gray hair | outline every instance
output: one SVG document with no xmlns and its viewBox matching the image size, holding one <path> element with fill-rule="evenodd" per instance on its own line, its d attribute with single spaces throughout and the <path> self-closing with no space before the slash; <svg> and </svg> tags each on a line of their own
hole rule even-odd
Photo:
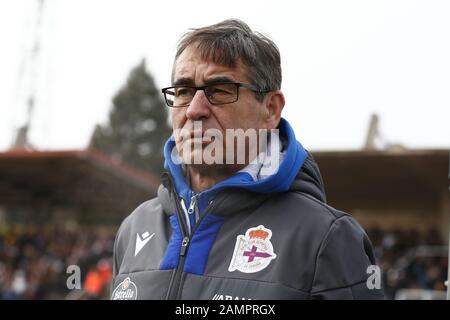
<svg viewBox="0 0 450 320">
<path fill-rule="evenodd" d="M 235 67 L 239 60 L 248 68 L 248 79 L 262 91 L 280 90 L 282 79 L 279 50 L 273 41 L 259 32 L 253 32 L 247 24 L 240 20 L 236 19 L 228 19 L 213 25 L 191 30 L 183 35 L 178 44 L 175 61 L 188 46 L 194 45 L 203 60 L 215 62 L 214 63 L 232 68 Z M 256 97 L 260 102 L 264 97 L 265 93 L 256 93 Z M 172 82 L 174 75 L 172 71 Z"/>
</svg>

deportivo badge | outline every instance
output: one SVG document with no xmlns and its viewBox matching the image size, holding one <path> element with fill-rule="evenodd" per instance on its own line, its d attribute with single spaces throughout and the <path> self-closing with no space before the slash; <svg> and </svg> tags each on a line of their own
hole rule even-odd
<svg viewBox="0 0 450 320">
<path fill-rule="evenodd" d="M 236 270 L 246 273 L 254 273 L 262 270 L 268 266 L 272 260 L 276 258 L 276 254 L 274 252 L 272 244 L 270 241 L 272 234 L 271 230 L 266 228 L 262 225 L 255 228 L 251 228 L 247 230 L 245 235 L 238 235 L 234 251 L 228 271 L 232 272 Z"/>
</svg>

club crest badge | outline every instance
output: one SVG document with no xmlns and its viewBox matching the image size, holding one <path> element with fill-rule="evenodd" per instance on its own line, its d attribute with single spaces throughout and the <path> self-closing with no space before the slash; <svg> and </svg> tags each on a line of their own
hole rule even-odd
<svg viewBox="0 0 450 320">
<path fill-rule="evenodd" d="M 120 283 L 118 285 L 112 294 L 112 300 L 136 300 L 137 298 L 137 288 L 134 282 L 131 281 L 129 277 L 127 277 Z"/>
<path fill-rule="evenodd" d="M 238 235 L 233 255 L 229 266 L 228 271 L 232 272 L 236 270 L 245 273 L 253 273 L 261 271 L 269 265 L 272 260 L 276 258 L 276 254 L 274 252 L 272 244 L 270 241 L 272 234 L 271 230 L 266 228 L 262 225 L 255 228 L 251 228 L 247 230 L 245 235 Z"/>
</svg>

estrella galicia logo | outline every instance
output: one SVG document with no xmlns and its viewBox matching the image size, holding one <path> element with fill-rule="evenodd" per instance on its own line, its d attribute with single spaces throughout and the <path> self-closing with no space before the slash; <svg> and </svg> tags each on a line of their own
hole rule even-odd
<svg viewBox="0 0 450 320">
<path fill-rule="evenodd" d="M 112 300 L 136 300 L 137 298 L 137 288 L 134 282 L 131 281 L 129 277 L 127 277 L 120 283 L 118 285 L 115 289 L 112 294 Z"/>
</svg>

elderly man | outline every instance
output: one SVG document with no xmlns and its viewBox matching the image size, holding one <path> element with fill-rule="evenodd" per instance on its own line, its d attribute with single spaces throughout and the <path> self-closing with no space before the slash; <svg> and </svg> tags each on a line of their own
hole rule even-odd
<svg viewBox="0 0 450 320">
<path fill-rule="evenodd" d="M 254 32 L 240 20 L 227 20 L 220 23 L 191 31 L 184 35 L 179 43 L 172 72 L 172 86 L 162 90 L 171 114 L 174 133 L 166 143 L 164 153 L 167 172 L 163 175 L 157 198 L 145 202 L 124 220 L 118 232 L 114 248 L 114 276 L 111 299 L 378 299 L 383 297 L 370 241 L 364 231 L 352 217 L 327 205 L 319 169 L 311 156 L 296 139 L 292 127 L 281 116 L 285 101 L 281 88 L 280 54 L 275 44 L 265 36 Z"/>
</svg>

